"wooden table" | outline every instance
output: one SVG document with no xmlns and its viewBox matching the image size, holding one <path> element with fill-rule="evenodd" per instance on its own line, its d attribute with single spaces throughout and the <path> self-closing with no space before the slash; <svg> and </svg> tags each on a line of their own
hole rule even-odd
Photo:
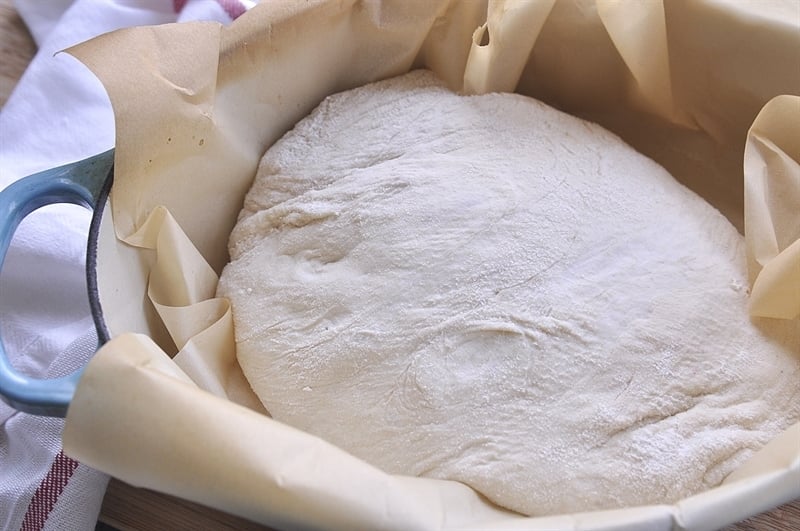
<svg viewBox="0 0 800 531">
<path fill-rule="evenodd" d="M 115 528 L 123 531 L 168 529 L 173 530 L 207 529 L 253 531 L 270 529 L 239 518 L 183 500 L 144 489 L 136 488 L 111 478 L 103 503 L 99 520 L 99 528 Z M 4 104 L 36 50 L 34 43 L 12 5 L 12 0 L 0 0 L 0 109 Z M 800 499 L 729 527 L 724 531 L 787 531 L 800 529 Z"/>
</svg>

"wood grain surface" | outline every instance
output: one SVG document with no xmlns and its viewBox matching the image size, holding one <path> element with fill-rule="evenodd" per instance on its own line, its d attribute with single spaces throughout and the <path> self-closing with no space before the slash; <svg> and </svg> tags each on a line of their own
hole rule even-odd
<svg viewBox="0 0 800 531">
<path fill-rule="evenodd" d="M 100 527 L 107 529 L 111 527 L 121 531 L 182 530 L 213 529 L 218 530 L 265 531 L 269 528 L 181 499 L 128 485 L 112 478 L 105 496 L 100 515 Z M 15 10 L 11 0 L 0 0 L 0 108 L 4 105 L 36 50 L 35 44 Z M 800 499 L 729 527 L 724 531 L 800 531 Z"/>
<path fill-rule="evenodd" d="M 25 26 L 13 7 L 11 0 L 0 0 L 0 109 L 4 105 L 13 89 L 36 51 L 36 46 Z"/>
</svg>

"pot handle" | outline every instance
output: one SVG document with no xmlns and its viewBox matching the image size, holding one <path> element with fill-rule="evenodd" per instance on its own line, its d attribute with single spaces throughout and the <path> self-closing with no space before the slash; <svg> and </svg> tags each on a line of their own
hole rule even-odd
<svg viewBox="0 0 800 531">
<path fill-rule="evenodd" d="M 0 192 L 0 269 L 4 261 L 15 231 L 25 216 L 38 208 L 55 203 L 73 203 L 92 209 L 96 203 L 104 183 L 113 170 L 114 153 L 113 149 L 96 156 L 35 174 L 18 180 Z M 17 410 L 37 415 L 59 417 L 64 417 L 82 372 L 82 368 L 66 376 L 53 379 L 39 379 L 20 373 L 12 367 L 0 336 L 0 398 Z"/>
</svg>

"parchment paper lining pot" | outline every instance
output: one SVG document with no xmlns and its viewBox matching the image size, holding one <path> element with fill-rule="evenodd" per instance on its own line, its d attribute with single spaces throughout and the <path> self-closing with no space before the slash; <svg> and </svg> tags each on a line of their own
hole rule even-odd
<svg viewBox="0 0 800 531">
<path fill-rule="evenodd" d="M 139 28 L 111 33 L 69 50 L 95 72 L 109 92 L 117 122 L 116 178 L 98 235 L 98 291 L 111 340 L 89 364 L 68 413 L 63 445 L 69 455 L 134 484 L 181 496 L 266 523 L 314 528 L 455 529 L 478 528 L 536 529 L 713 529 L 800 496 L 800 425 L 784 433 L 721 486 L 673 505 L 527 519 L 495 507 L 459 483 L 387 475 L 318 439 L 271 420 L 263 412 L 236 365 L 229 305 L 214 297 L 217 274 L 226 261 L 226 241 L 263 151 L 328 94 L 425 66 L 435 71 L 455 90 L 473 93 L 514 89 L 605 125 L 660 163 L 726 214 L 747 235 L 754 315 L 796 319 L 800 313 L 800 173 L 800 97 L 800 77 L 800 16 L 790 2 L 660 1 L 645 2 L 596 0 L 476 2 L 434 1 L 269 1 L 224 28 L 210 22 Z"/>
</svg>

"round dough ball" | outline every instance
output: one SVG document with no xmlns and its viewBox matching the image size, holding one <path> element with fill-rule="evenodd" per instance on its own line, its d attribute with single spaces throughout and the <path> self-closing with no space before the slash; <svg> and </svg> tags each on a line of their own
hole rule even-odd
<svg viewBox="0 0 800 531">
<path fill-rule="evenodd" d="M 466 483 L 500 505 L 527 514 L 539 515 L 674 501 L 717 484 L 756 449 L 800 417 L 797 322 L 749 320 L 742 236 L 717 211 L 608 131 L 523 96 L 504 94 L 463 97 L 450 92 L 428 72 L 413 73 L 330 97 L 266 153 L 230 241 L 231 261 L 220 279 L 219 294 L 232 300 L 238 359 L 255 392 L 275 418 L 319 436 L 388 472 L 455 480 Z"/>
</svg>

